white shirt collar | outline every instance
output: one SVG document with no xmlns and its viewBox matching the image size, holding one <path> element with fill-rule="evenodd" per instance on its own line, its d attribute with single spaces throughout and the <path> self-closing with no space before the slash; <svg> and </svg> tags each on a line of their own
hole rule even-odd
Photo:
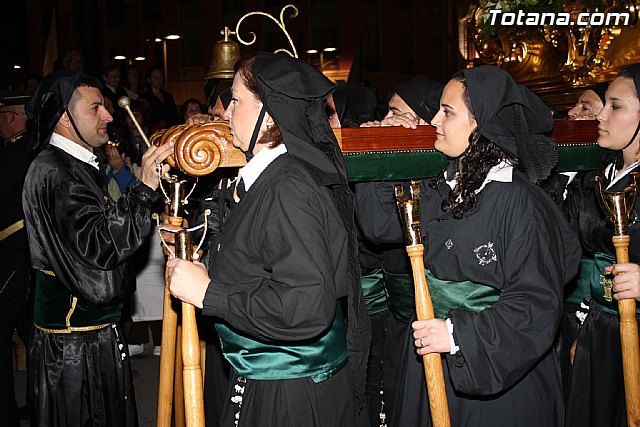
<svg viewBox="0 0 640 427">
<path fill-rule="evenodd" d="M 636 168 L 640 163 L 640 161 L 636 161 L 618 173 L 615 169 L 615 163 L 609 164 L 605 170 L 605 176 L 609 176 L 612 168 L 615 175 L 611 181 L 607 186 L 607 190 L 613 186 L 617 182 Z"/>
<path fill-rule="evenodd" d="M 491 168 L 486 177 L 480 188 L 475 191 L 477 195 L 488 183 L 493 181 L 498 182 L 512 182 L 513 168 L 512 164 L 508 162 L 503 160 L 498 164 Z M 447 179 L 447 173 L 445 170 L 445 180 L 452 190 L 455 187 L 457 175 L 450 180 Z"/>
<path fill-rule="evenodd" d="M 263 171 L 279 156 L 287 152 L 286 145 L 282 143 L 273 148 L 266 147 L 260 150 L 247 164 L 247 165 L 240 169 L 239 174 L 242 178 L 244 182 L 246 192 L 258 178 Z"/>
<path fill-rule="evenodd" d="M 75 158 L 90 165 L 99 170 L 97 159 L 97 157 L 90 151 L 78 144 L 61 135 L 54 132 L 51 137 L 50 144 L 64 151 Z"/>
</svg>

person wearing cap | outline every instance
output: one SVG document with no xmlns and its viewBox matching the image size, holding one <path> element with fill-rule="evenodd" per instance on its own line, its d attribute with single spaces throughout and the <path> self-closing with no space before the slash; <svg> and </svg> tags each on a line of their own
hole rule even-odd
<svg viewBox="0 0 640 427">
<path fill-rule="evenodd" d="M 330 124 L 332 128 L 352 128 L 359 127 L 361 124 L 378 119 L 380 114 L 377 102 L 376 90 L 372 88 L 355 86 L 346 86 L 344 87 L 338 87 L 327 99 L 326 109 Z"/>
<path fill-rule="evenodd" d="M 195 124 L 208 123 L 212 121 L 217 121 L 224 120 L 224 114 L 226 109 L 230 103 L 231 99 L 230 87 L 217 92 L 212 93 L 209 97 L 209 104 L 207 108 L 207 113 L 197 114 L 191 115 L 186 122 L 189 124 Z"/>
<path fill-rule="evenodd" d="M 244 151 L 249 163 L 240 170 L 241 181 L 236 188 L 239 202 L 224 225 L 222 232 L 210 244 L 209 270 L 199 263 L 175 259 L 168 262 L 170 288 L 174 296 L 202 308 L 204 316 L 215 316 L 224 354 L 233 369 L 221 426 L 369 426 L 364 395 L 367 356 L 370 337 L 368 318 L 360 286 L 352 195 L 349 190 L 342 156 L 324 110 L 324 100 L 335 86 L 311 65 L 283 54 L 259 53 L 239 60 L 232 88 L 231 104 L 224 115 L 230 122 L 234 145 Z"/>
<path fill-rule="evenodd" d="M 0 91 L 0 137 L 2 141 L 0 160 L 0 205 L 3 213 L 0 217 L 0 290 L 0 419 L 9 426 L 19 426 L 19 415 L 14 393 L 12 343 L 13 334 L 16 329 L 21 340 L 27 347 L 31 324 L 29 301 L 30 288 L 29 253 L 21 199 L 23 183 L 31 160 L 31 147 L 28 141 L 28 121 L 24 107 L 31 93 L 18 91 Z"/>
<path fill-rule="evenodd" d="M 383 389 L 381 394 L 384 404 L 376 407 L 378 418 L 383 417 L 392 425 L 398 391 L 399 368 L 404 364 L 403 353 L 396 350 L 406 345 L 410 329 L 410 323 L 415 314 L 414 282 L 404 243 L 392 243 L 388 242 L 382 245 L 382 281 L 391 316 L 387 316 L 384 328 L 383 373 Z M 378 125 L 414 127 L 418 125 L 428 125 L 438 110 L 443 85 L 424 76 L 420 75 L 397 87 L 389 103 L 389 113 Z M 378 198 L 378 189 L 391 187 L 400 182 L 366 182 L 355 184 L 356 206 L 358 223 L 366 235 L 370 233 L 374 234 L 389 219 L 377 212 Z M 372 330 L 375 339 L 376 321 L 372 319 Z M 365 297 L 370 296 L 370 291 L 365 287 Z M 376 345 L 372 343 L 372 354 Z"/>
<path fill-rule="evenodd" d="M 580 262 L 579 273 L 565 288 L 564 307 L 564 313 L 561 320 L 555 345 L 556 350 L 559 358 L 563 384 L 563 390 L 566 404 L 568 400 L 572 374 L 571 351 L 572 345 L 577 336 L 580 324 L 575 311 L 584 311 L 581 307 L 583 300 L 588 297 L 591 266 L 593 260 L 589 257 L 583 257 Z M 597 115 L 603 107 L 605 100 L 605 93 L 609 82 L 603 82 L 587 88 L 583 91 L 574 107 L 568 111 L 568 120 L 596 120 Z M 562 205 L 574 183 L 583 179 L 586 174 L 591 179 L 594 175 L 589 171 L 566 171 L 554 173 L 547 181 L 547 187 L 554 195 L 559 204 Z"/>
<path fill-rule="evenodd" d="M 388 103 L 388 112 L 384 118 L 380 121 L 376 120 L 362 123 L 360 127 L 399 126 L 415 129 L 419 125 L 429 125 L 428 118 L 432 117 L 435 113 L 432 108 L 433 105 L 437 105 L 442 86 L 443 85 L 423 75 L 419 75 L 396 87 Z"/>
<path fill-rule="evenodd" d="M 596 120 L 597 115 L 603 107 L 605 102 L 605 93 L 608 86 L 608 82 L 603 82 L 587 88 L 583 92 L 574 106 L 568 112 L 568 120 Z"/>
<path fill-rule="evenodd" d="M 154 190 L 159 186 L 157 167 L 174 150 L 171 145 L 148 148 L 143 157 L 139 182 L 115 203 L 108 195 L 103 168 L 95 156 L 95 150 L 108 142 L 107 124 L 113 119 L 104 107 L 99 81 L 80 72 L 58 71 L 45 77 L 27 104 L 27 113 L 33 124 L 33 148 L 36 155 L 26 176 L 22 200 L 31 254 L 31 265 L 35 270 L 34 327 L 29 348 L 29 389 L 32 408 L 32 426 L 138 425 L 131 372 L 126 342 L 119 324 L 123 299 L 128 298 L 133 271 L 128 262 L 153 229 L 150 207 L 161 198 Z M 168 165 L 162 165 L 162 170 L 168 171 Z"/>
<path fill-rule="evenodd" d="M 557 146 L 545 133 L 552 129 L 552 119 L 545 105 L 525 87 L 517 84 L 505 71 L 493 66 L 482 66 L 458 72 L 445 86 L 440 102 L 440 109 L 431 121 L 436 130 L 435 148 L 450 159 L 449 168 L 437 178 L 421 181 L 421 204 L 422 240 L 425 247 L 424 262 L 436 318 L 414 322 L 411 343 L 403 349 L 406 359 L 400 387 L 402 394 L 391 417 L 392 425 L 406 427 L 427 425 L 430 417 L 423 368 L 416 360 L 416 354 L 438 353 L 442 355 L 445 386 L 452 426 L 525 426 L 562 425 L 564 416 L 560 378 L 552 345 L 562 310 L 562 288 L 575 275 L 580 255 L 579 243 L 555 203 L 536 183 L 547 177 L 557 160 Z M 379 214 L 387 218 L 387 224 L 371 237 L 380 242 L 400 242 L 402 235 L 393 195 L 393 187 L 389 186 L 379 199 Z"/>
<path fill-rule="evenodd" d="M 635 64 L 621 71 L 609 85 L 606 91 L 604 108 L 596 115 L 599 123 L 598 146 L 614 151 L 603 170 L 586 173 L 570 190 L 564 207 L 567 217 L 578 232 L 585 257 L 590 263 L 582 263 L 580 276 L 588 283 L 589 289 L 581 318 L 583 322 L 574 345 L 573 372 L 567 410 L 566 426 L 628 426 L 626 412 L 619 323 L 618 300 L 628 298 L 640 299 L 640 248 L 637 244 L 640 240 L 640 199 L 636 198 L 629 219 L 628 234 L 631 240 L 629 248 L 629 263 L 616 264 L 615 249 L 612 242 L 612 226 L 599 206 L 595 192 L 594 175 L 603 175 L 603 190 L 614 192 L 622 191 L 633 182 L 630 173 L 640 171 L 638 152 L 640 148 L 640 64 Z M 606 279 L 613 279 L 610 298 L 605 292 Z M 640 318 L 640 307 L 636 312 L 636 318 Z"/>
</svg>

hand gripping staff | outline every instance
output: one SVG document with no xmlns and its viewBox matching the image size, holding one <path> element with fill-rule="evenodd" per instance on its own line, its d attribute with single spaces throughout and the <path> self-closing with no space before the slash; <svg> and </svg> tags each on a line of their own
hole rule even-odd
<svg viewBox="0 0 640 427">
<path fill-rule="evenodd" d="M 638 326 L 636 318 L 636 302 L 634 298 L 618 300 L 618 307 L 620 318 L 620 331 L 627 420 L 629 426 L 640 426 L 640 349 L 638 335 Z M 596 176 L 596 194 L 599 202 L 608 219 L 614 224 L 614 234 L 612 240 L 616 250 L 616 263 L 629 263 L 628 251 L 630 240 L 628 233 L 628 219 L 634 207 L 637 190 L 637 183 L 638 173 L 633 172 L 629 174 L 633 182 L 621 192 L 609 192 L 602 189 L 602 177 Z"/>
<path fill-rule="evenodd" d="M 420 218 L 420 189 L 418 181 L 411 181 L 410 190 L 410 197 L 405 197 L 403 187 L 399 183 L 395 187 L 395 196 L 405 236 L 406 249 L 409 256 L 412 268 L 415 291 L 415 299 L 416 311 L 418 320 L 422 320 L 434 318 L 434 311 L 426 277 L 423 258 L 424 254 L 424 247 L 421 241 Z M 432 422 L 434 427 L 450 427 L 450 420 L 441 357 L 439 353 L 431 353 L 423 356 L 423 361 L 428 393 Z"/>
<path fill-rule="evenodd" d="M 204 427 L 203 377 L 201 365 L 200 342 L 196 323 L 195 306 L 185 302 L 181 302 L 182 328 L 177 327 L 177 313 L 173 308 L 168 283 L 165 287 L 164 304 L 163 327 L 162 335 L 163 345 L 161 354 L 160 377 L 158 396 L 158 411 L 157 426 L 171 426 L 172 400 L 173 402 L 172 384 L 175 388 L 175 396 L 176 406 L 175 411 L 176 425 L 182 425 L 185 420 L 187 427 Z M 191 232 L 201 228 L 206 229 L 208 216 L 211 211 L 207 209 L 204 214 L 204 224 L 188 229 L 172 230 L 161 226 L 159 216 L 154 214 L 157 224 L 157 231 L 162 236 L 161 231 L 175 233 L 175 252 L 162 240 L 163 244 L 171 256 L 190 261 L 194 261 L 194 255 L 202 245 L 206 234 L 203 230 L 201 241 L 194 250 Z M 176 340 L 179 344 L 176 350 Z M 182 367 L 182 372 L 180 372 L 180 362 Z M 181 394 L 184 399 L 179 399 Z"/>
</svg>

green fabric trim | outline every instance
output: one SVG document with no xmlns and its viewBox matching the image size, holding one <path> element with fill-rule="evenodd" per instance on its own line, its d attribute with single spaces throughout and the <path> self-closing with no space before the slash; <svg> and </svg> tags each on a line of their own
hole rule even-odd
<svg viewBox="0 0 640 427">
<path fill-rule="evenodd" d="M 429 270 L 425 270 L 433 304 L 436 318 L 444 319 L 451 310 L 458 309 L 462 309 L 477 313 L 493 305 L 498 301 L 500 294 L 500 290 L 494 288 L 486 285 L 469 281 L 458 282 L 438 279 Z"/>
<path fill-rule="evenodd" d="M 577 277 L 565 288 L 565 293 L 564 306 L 569 309 L 576 310 L 580 308 L 580 304 L 590 295 L 590 285 L 595 265 L 594 260 L 589 258 L 581 258 Z"/>
<path fill-rule="evenodd" d="M 348 178 L 350 182 L 418 179 L 436 176 L 447 167 L 447 160 L 445 156 L 434 150 L 417 150 L 409 152 L 397 152 L 343 153 L 347 169 Z M 602 158 L 608 152 L 594 144 L 587 145 L 560 146 L 558 152 L 558 164 L 556 168 L 557 172 L 569 171 L 592 170 L 602 168 Z"/>
<path fill-rule="evenodd" d="M 395 318 L 400 321 L 405 323 L 409 323 L 415 314 L 415 299 L 413 279 L 412 275 L 408 274 L 394 274 L 383 271 L 384 282 L 387 289 L 389 309 Z"/>
<path fill-rule="evenodd" d="M 591 278 L 590 289 L 591 302 L 596 305 L 601 310 L 619 318 L 618 305 L 618 301 L 613 298 L 611 302 L 604 299 L 605 290 L 601 282 L 601 278 L 605 277 L 611 279 L 614 277 L 609 274 L 605 274 L 605 268 L 616 263 L 615 256 L 609 254 L 598 252 L 595 255 Z M 636 318 L 640 320 L 640 305 L 636 309 Z"/>
<path fill-rule="evenodd" d="M 592 143 L 585 145 L 559 146 L 558 153 L 558 163 L 556 167 L 557 172 L 577 171 L 586 170 L 594 170 L 603 168 L 603 157 L 611 151 L 600 148 L 597 144 Z"/>
<path fill-rule="evenodd" d="M 468 281 L 460 282 L 441 280 L 434 276 L 427 268 L 425 271 L 436 318 L 445 318 L 449 311 L 459 308 L 474 312 L 479 312 L 491 306 L 497 302 L 500 294 L 499 290 L 486 285 Z M 389 296 L 389 306 L 392 313 L 397 319 L 405 323 L 409 323 L 415 313 L 415 294 L 412 275 L 404 274 L 391 274 L 385 272 L 385 282 Z"/>
<path fill-rule="evenodd" d="M 334 375 L 347 364 L 346 329 L 341 305 L 338 301 L 333 323 L 329 329 L 315 341 L 301 343 L 297 345 L 287 343 L 286 345 L 272 344 L 258 341 L 231 328 L 225 324 L 215 324 L 220 336 L 223 353 L 238 375 L 255 380 L 276 380 L 309 377 L 316 383 L 326 380 Z M 294 330 L 291 336 L 295 336 Z"/>
<path fill-rule="evenodd" d="M 377 268 L 365 274 L 361 275 L 361 286 L 363 290 L 363 294 L 368 313 L 372 315 L 376 314 L 388 309 L 387 299 L 387 295 L 385 290 L 383 272 L 381 268 Z"/>
<path fill-rule="evenodd" d="M 63 285 L 57 277 L 48 275 L 38 270 L 36 276 L 34 307 L 34 323 L 41 328 L 60 330 L 67 328 L 66 317 L 71 309 L 73 296 Z M 70 320 L 70 328 L 80 328 L 119 322 L 121 317 L 122 304 L 107 306 L 88 306 L 78 300 Z"/>
</svg>

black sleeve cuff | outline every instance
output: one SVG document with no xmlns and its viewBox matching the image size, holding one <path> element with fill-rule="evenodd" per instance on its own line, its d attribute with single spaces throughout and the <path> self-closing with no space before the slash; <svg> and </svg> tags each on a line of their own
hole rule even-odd
<svg viewBox="0 0 640 427">
<path fill-rule="evenodd" d="M 202 302 L 203 306 L 202 313 L 208 316 L 214 316 L 224 318 L 227 312 L 228 292 L 226 288 L 212 280 L 209 283 Z"/>
<path fill-rule="evenodd" d="M 137 184 L 136 184 L 129 189 L 129 195 L 137 198 L 143 203 L 149 207 L 151 207 L 158 202 L 161 198 L 160 194 L 138 180 Z"/>
</svg>

